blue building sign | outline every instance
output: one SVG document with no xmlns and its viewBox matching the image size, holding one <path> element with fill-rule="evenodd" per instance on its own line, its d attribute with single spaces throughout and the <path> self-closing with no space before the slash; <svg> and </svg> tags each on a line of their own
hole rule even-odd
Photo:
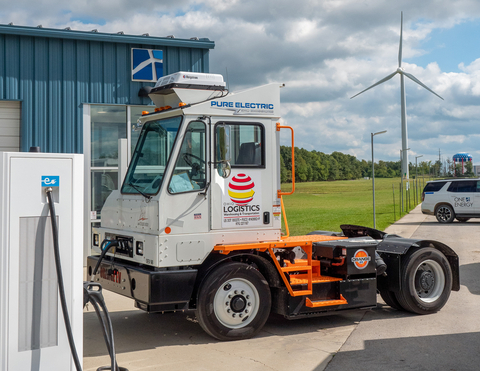
<svg viewBox="0 0 480 371">
<path fill-rule="evenodd" d="M 163 50 L 143 49 L 132 48 L 132 81 L 137 81 L 156 82 L 159 78 L 163 76 Z"/>
</svg>

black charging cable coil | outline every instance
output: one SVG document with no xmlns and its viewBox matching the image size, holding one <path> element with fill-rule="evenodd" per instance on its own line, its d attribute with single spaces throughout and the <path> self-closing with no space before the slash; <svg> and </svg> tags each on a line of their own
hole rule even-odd
<svg viewBox="0 0 480 371">
<path fill-rule="evenodd" d="M 107 349 L 111 359 L 111 366 L 98 367 L 97 371 L 111 370 L 116 371 L 128 371 L 126 368 L 120 367 L 116 364 L 116 357 L 114 344 L 113 329 L 110 317 L 101 292 L 102 289 L 100 283 L 84 282 L 84 307 L 89 302 L 92 304 L 101 323 Z M 57 277 L 60 300 L 68 339 L 75 366 L 77 371 L 82 371 L 81 365 L 76 348 L 74 340 L 67 307 L 60 256 L 58 233 L 54 203 L 52 196 L 53 188 L 47 188 L 46 193 L 49 207 L 53 238 L 55 264 L 56 268 Z M 94 270 L 92 277 L 94 276 L 107 251 L 115 244 L 116 240 L 105 247 Z M 100 308 L 102 309 L 104 316 L 101 315 Z"/>
</svg>

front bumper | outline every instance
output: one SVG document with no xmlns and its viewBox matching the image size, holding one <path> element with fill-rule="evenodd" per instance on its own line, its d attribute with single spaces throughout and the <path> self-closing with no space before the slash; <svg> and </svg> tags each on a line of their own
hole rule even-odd
<svg viewBox="0 0 480 371">
<path fill-rule="evenodd" d="M 134 299 L 137 307 L 151 312 L 156 311 L 183 309 L 187 306 L 191 298 L 198 270 L 189 268 L 170 270 L 152 270 L 137 266 L 118 259 L 113 260 L 103 260 L 99 268 L 95 277 L 95 281 L 101 284 L 103 288 L 121 295 Z M 99 256 L 89 256 L 87 259 L 87 271 L 90 276 L 98 261 Z"/>
</svg>

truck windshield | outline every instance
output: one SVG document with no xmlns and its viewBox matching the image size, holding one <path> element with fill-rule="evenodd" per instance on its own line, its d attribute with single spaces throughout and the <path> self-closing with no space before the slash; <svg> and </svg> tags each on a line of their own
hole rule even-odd
<svg viewBox="0 0 480 371">
<path fill-rule="evenodd" d="M 152 195 L 158 193 L 162 183 L 164 175 L 179 128 L 183 117 L 181 116 L 160 120 L 156 120 L 145 123 L 140 135 L 126 176 L 121 191 L 122 193 Z"/>
</svg>

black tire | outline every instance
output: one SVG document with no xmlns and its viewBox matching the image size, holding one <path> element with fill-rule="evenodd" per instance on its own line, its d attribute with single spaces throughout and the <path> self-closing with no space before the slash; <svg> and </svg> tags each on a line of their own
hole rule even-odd
<svg viewBox="0 0 480 371">
<path fill-rule="evenodd" d="M 402 265 L 401 280 L 401 291 L 395 294 L 399 304 L 407 311 L 419 314 L 427 314 L 435 312 L 441 309 L 446 303 L 450 295 L 452 284 L 452 274 L 450 266 L 445 256 L 439 251 L 433 248 L 423 248 L 411 251 Z"/>
<path fill-rule="evenodd" d="M 232 262 L 220 266 L 210 273 L 200 287 L 197 305 L 197 318 L 204 331 L 218 340 L 237 340 L 250 338 L 256 335 L 263 327 L 270 313 L 271 305 L 271 295 L 268 283 L 262 274 L 252 266 L 242 263 Z"/>
<path fill-rule="evenodd" d="M 380 294 L 385 303 L 391 307 L 397 310 L 403 310 L 403 308 L 399 303 L 396 297 L 394 292 L 388 290 L 382 289 L 381 288 L 380 293 Z"/>
<path fill-rule="evenodd" d="M 463 217 L 457 217 L 456 219 L 460 222 L 466 222 L 471 218 Z"/>
<path fill-rule="evenodd" d="M 435 214 L 436 218 L 439 223 L 452 223 L 455 218 L 455 214 L 453 209 L 450 205 L 446 204 L 442 204 L 437 207 Z"/>
</svg>

